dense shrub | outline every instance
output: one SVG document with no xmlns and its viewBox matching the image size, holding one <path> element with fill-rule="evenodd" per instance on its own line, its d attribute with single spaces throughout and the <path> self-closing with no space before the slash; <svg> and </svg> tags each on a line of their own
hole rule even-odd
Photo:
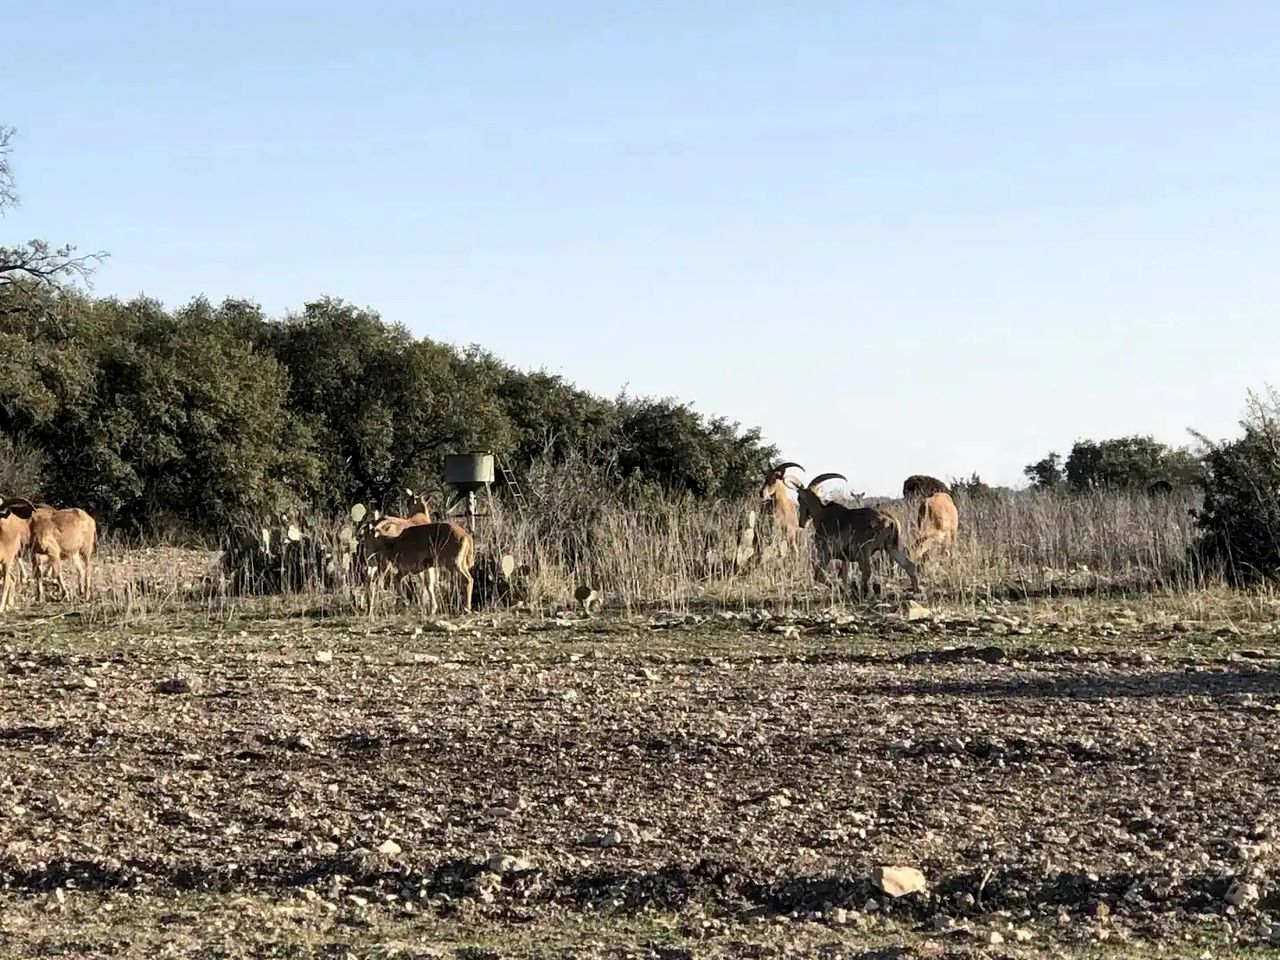
<svg viewBox="0 0 1280 960">
<path fill-rule="evenodd" d="M 1204 502 L 1197 519 L 1202 533 L 1198 551 L 1204 559 L 1220 565 L 1234 581 L 1242 583 L 1280 577 L 1280 397 L 1270 390 L 1266 398 L 1252 397 L 1243 425 L 1244 435 L 1238 439 L 1216 443 L 1206 441 L 1206 474 L 1203 480 Z"/>
</svg>

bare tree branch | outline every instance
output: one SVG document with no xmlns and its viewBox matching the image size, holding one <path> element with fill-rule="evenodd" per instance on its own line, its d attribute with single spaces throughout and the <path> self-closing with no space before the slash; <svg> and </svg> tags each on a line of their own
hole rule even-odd
<svg viewBox="0 0 1280 960">
<path fill-rule="evenodd" d="M 102 251 L 77 256 L 73 245 L 53 247 L 45 240 L 32 240 L 19 246 L 0 246 L 0 289 L 19 282 L 30 282 L 40 286 L 59 287 L 65 282 L 80 280 L 87 282 L 97 264 L 108 256 Z M 0 215 L 9 207 L 18 203 L 14 176 L 8 159 L 15 131 L 12 127 L 0 126 Z"/>
<path fill-rule="evenodd" d="M 17 197 L 13 175 L 7 158 L 12 149 L 11 145 L 14 129 L 10 127 L 0 126 L 0 213 L 8 206 L 16 205 Z"/>
<path fill-rule="evenodd" d="M 108 255 L 103 251 L 75 256 L 73 246 L 69 245 L 54 249 L 44 240 L 33 240 L 19 247 L 0 247 L 0 287 L 23 280 L 34 281 L 38 284 L 57 285 L 64 280 L 77 279 L 87 280 L 97 264 Z"/>
</svg>

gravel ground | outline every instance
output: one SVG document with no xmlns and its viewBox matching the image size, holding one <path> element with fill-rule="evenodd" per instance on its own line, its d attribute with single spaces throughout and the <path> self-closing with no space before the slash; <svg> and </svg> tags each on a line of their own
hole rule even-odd
<svg viewBox="0 0 1280 960">
<path fill-rule="evenodd" d="M 1246 950 L 1280 942 L 1280 638 L 1272 625 L 1148 624 L 1128 615 L 1089 627 L 1000 612 L 944 617 L 918 611 L 790 620 L 756 614 L 561 621 L 476 618 L 461 625 L 329 620 L 239 621 L 231 627 L 171 619 L 125 629 L 27 618 L 0 624 L 0 948 L 6 955 L 409 956 L 818 956 L 1043 955 L 1081 950 Z M 882 866 L 919 869 L 925 888 L 894 898 L 875 881 Z"/>
</svg>

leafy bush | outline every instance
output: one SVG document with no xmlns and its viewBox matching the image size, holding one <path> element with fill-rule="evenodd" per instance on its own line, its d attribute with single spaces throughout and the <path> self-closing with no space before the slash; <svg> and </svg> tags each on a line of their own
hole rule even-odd
<svg viewBox="0 0 1280 960">
<path fill-rule="evenodd" d="M 1243 426 L 1245 436 L 1229 441 L 1215 443 L 1202 438 L 1208 451 L 1205 457 L 1206 474 L 1202 481 L 1204 502 L 1197 519 L 1202 534 L 1198 546 L 1200 555 L 1209 562 L 1219 564 L 1233 581 L 1243 583 L 1280 578 L 1280 398 L 1274 390 L 1268 390 L 1266 397 L 1251 396 Z"/>
</svg>

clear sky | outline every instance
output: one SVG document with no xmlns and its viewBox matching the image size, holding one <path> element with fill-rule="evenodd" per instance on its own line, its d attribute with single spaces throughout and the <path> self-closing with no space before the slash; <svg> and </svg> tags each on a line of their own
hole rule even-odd
<svg viewBox="0 0 1280 960">
<path fill-rule="evenodd" d="M 23 204 L 0 223 L 0 237 L 68 240 L 113 254 L 97 275 L 95 292 L 184 302 L 195 295 L 250 297 L 276 315 L 323 294 L 341 296 L 434 339 L 481 344 L 521 367 L 544 367 L 603 394 L 675 395 L 752 425 L 813 471 L 843 470 L 859 490 L 891 492 L 913 471 L 1017 483 L 1023 465 L 1078 438 L 1143 433 L 1183 444 L 1189 425 L 1219 437 L 1233 432 L 1248 389 L 1280 381 L 1280 5 L 1273 2 L 742 2 L 185 2 L 67 1 L 5 5 L 0 13 L 0 122 L 19 128 L 13 161 Z"/>
</svg>

